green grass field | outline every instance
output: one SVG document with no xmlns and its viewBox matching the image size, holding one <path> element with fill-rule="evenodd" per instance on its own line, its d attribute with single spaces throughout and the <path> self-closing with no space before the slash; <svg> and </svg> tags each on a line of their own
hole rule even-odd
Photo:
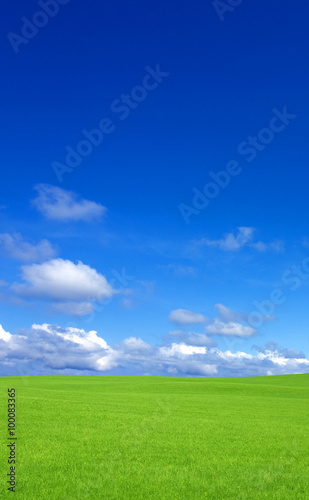
<svg viewBox="0 0 309 500">
<path fill-rule="evenodd" d="M 121 376 L 62 376 L 0 377 L 1 401 L 1 497 L 15 494 L 6 490 L 7 458 L 7 388 L 15 387 L 17 394 L 17 481 L 15 497 L 22 499 L 54 500 L 75 499 L 189 500 L 194 499 L 226 500 L 231 499 L 309 499 L 309 374 L 301 375 L 242 378 L 192 378 Z"/>
</svg>

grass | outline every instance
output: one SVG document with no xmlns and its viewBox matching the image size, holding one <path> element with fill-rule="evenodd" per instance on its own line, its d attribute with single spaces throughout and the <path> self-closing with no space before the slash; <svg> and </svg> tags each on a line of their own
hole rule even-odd
<svg viewBox="0 0 309 500">
<path fill-rule="evenodd" d="M 6 442 L 7 432 L 7 388 L 15 387 L 17 394 L 17 484 L 15 496 L 19 499 L 49 500 L 80 499 L 180 500 L 209 499 L 214 500 L 245 499 L 288 499 L 309 499 L 309 374 L 300 375 L 242 378 L 192 378 L 121 376 L 62 376 L 0 377 L 0 433 L 1 437 L 0 496 L 11 495 L 5 484 L 8 471 Z"/>
</svg>

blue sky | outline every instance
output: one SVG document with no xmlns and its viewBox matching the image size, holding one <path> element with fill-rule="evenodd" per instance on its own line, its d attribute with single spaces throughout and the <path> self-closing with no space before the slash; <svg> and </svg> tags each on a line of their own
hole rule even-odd
<svg viewBox="0 0 309 500">
<path fill-rule="evenodd" d="M 146 2 L 115 2 L 105 5 L 95 0 L 88 5 L 66 0 L 6 4 L 1 21 L 2 71 L 2 161 L 0 250 L 1 254 L 1 284 L 0 375 L 54 373 L 115 373 L 196 376 L 265 375 L 306 372 L 309 366 L 308 322 L 309 242 L 307 223 L 308 160 L 307 137 L 308 100 L 307 27 L 308 8 L 307 3 L 282 1 L 279 6 L 265 1 Z"/>
</svg>

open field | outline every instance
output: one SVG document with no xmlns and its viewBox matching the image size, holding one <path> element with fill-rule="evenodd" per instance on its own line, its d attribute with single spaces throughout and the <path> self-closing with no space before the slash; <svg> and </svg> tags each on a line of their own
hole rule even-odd
<svg viewBox="0 0 309 500">
<path fill-rule="evenodd" d="M 1 497 L 12 494 L 4 483 L 8 472 L 6 439 L 7 435 L 7 388 L 16 388 L 17 442 L 17 484 L 15 496 L 20 499 L 56 500 L 71 499 L 133 499 L 183 500 L 198 499 L 224 500 L 233 499 L 309 499 L 309 374 L 251 378 L 192 378 L 121 376 L 62 376 L 0 377 L 1 467 Z"/>
</svg>

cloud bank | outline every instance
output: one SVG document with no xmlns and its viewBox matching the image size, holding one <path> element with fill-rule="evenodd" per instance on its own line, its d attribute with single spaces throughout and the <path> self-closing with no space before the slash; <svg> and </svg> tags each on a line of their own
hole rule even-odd
<svg viewBox="0 0 309 500">
<path fill-rule="evenodd" d="M 78 374 L 125 374 L 191 376 L 254 376 L 309 372 L 309 362 L 302 353 L 295 350 L 283 349 L 272 343 L 262 347 L 255 347 L 257 354 L 251 354 L 240 352 L 222 351 L 215 347 L 191 345 L 182 342 L 161 346 L 152 346 L 139 338 L 131 337 L 123 340 L 120 344 L 111 346 L 94 331 L 88 331 L 71 327 L 63 328 L 46 324 L 39 325 L 34 324 L 31 329 L 12 335 L 0 326 L 0 375 Z"/>
</svg>

